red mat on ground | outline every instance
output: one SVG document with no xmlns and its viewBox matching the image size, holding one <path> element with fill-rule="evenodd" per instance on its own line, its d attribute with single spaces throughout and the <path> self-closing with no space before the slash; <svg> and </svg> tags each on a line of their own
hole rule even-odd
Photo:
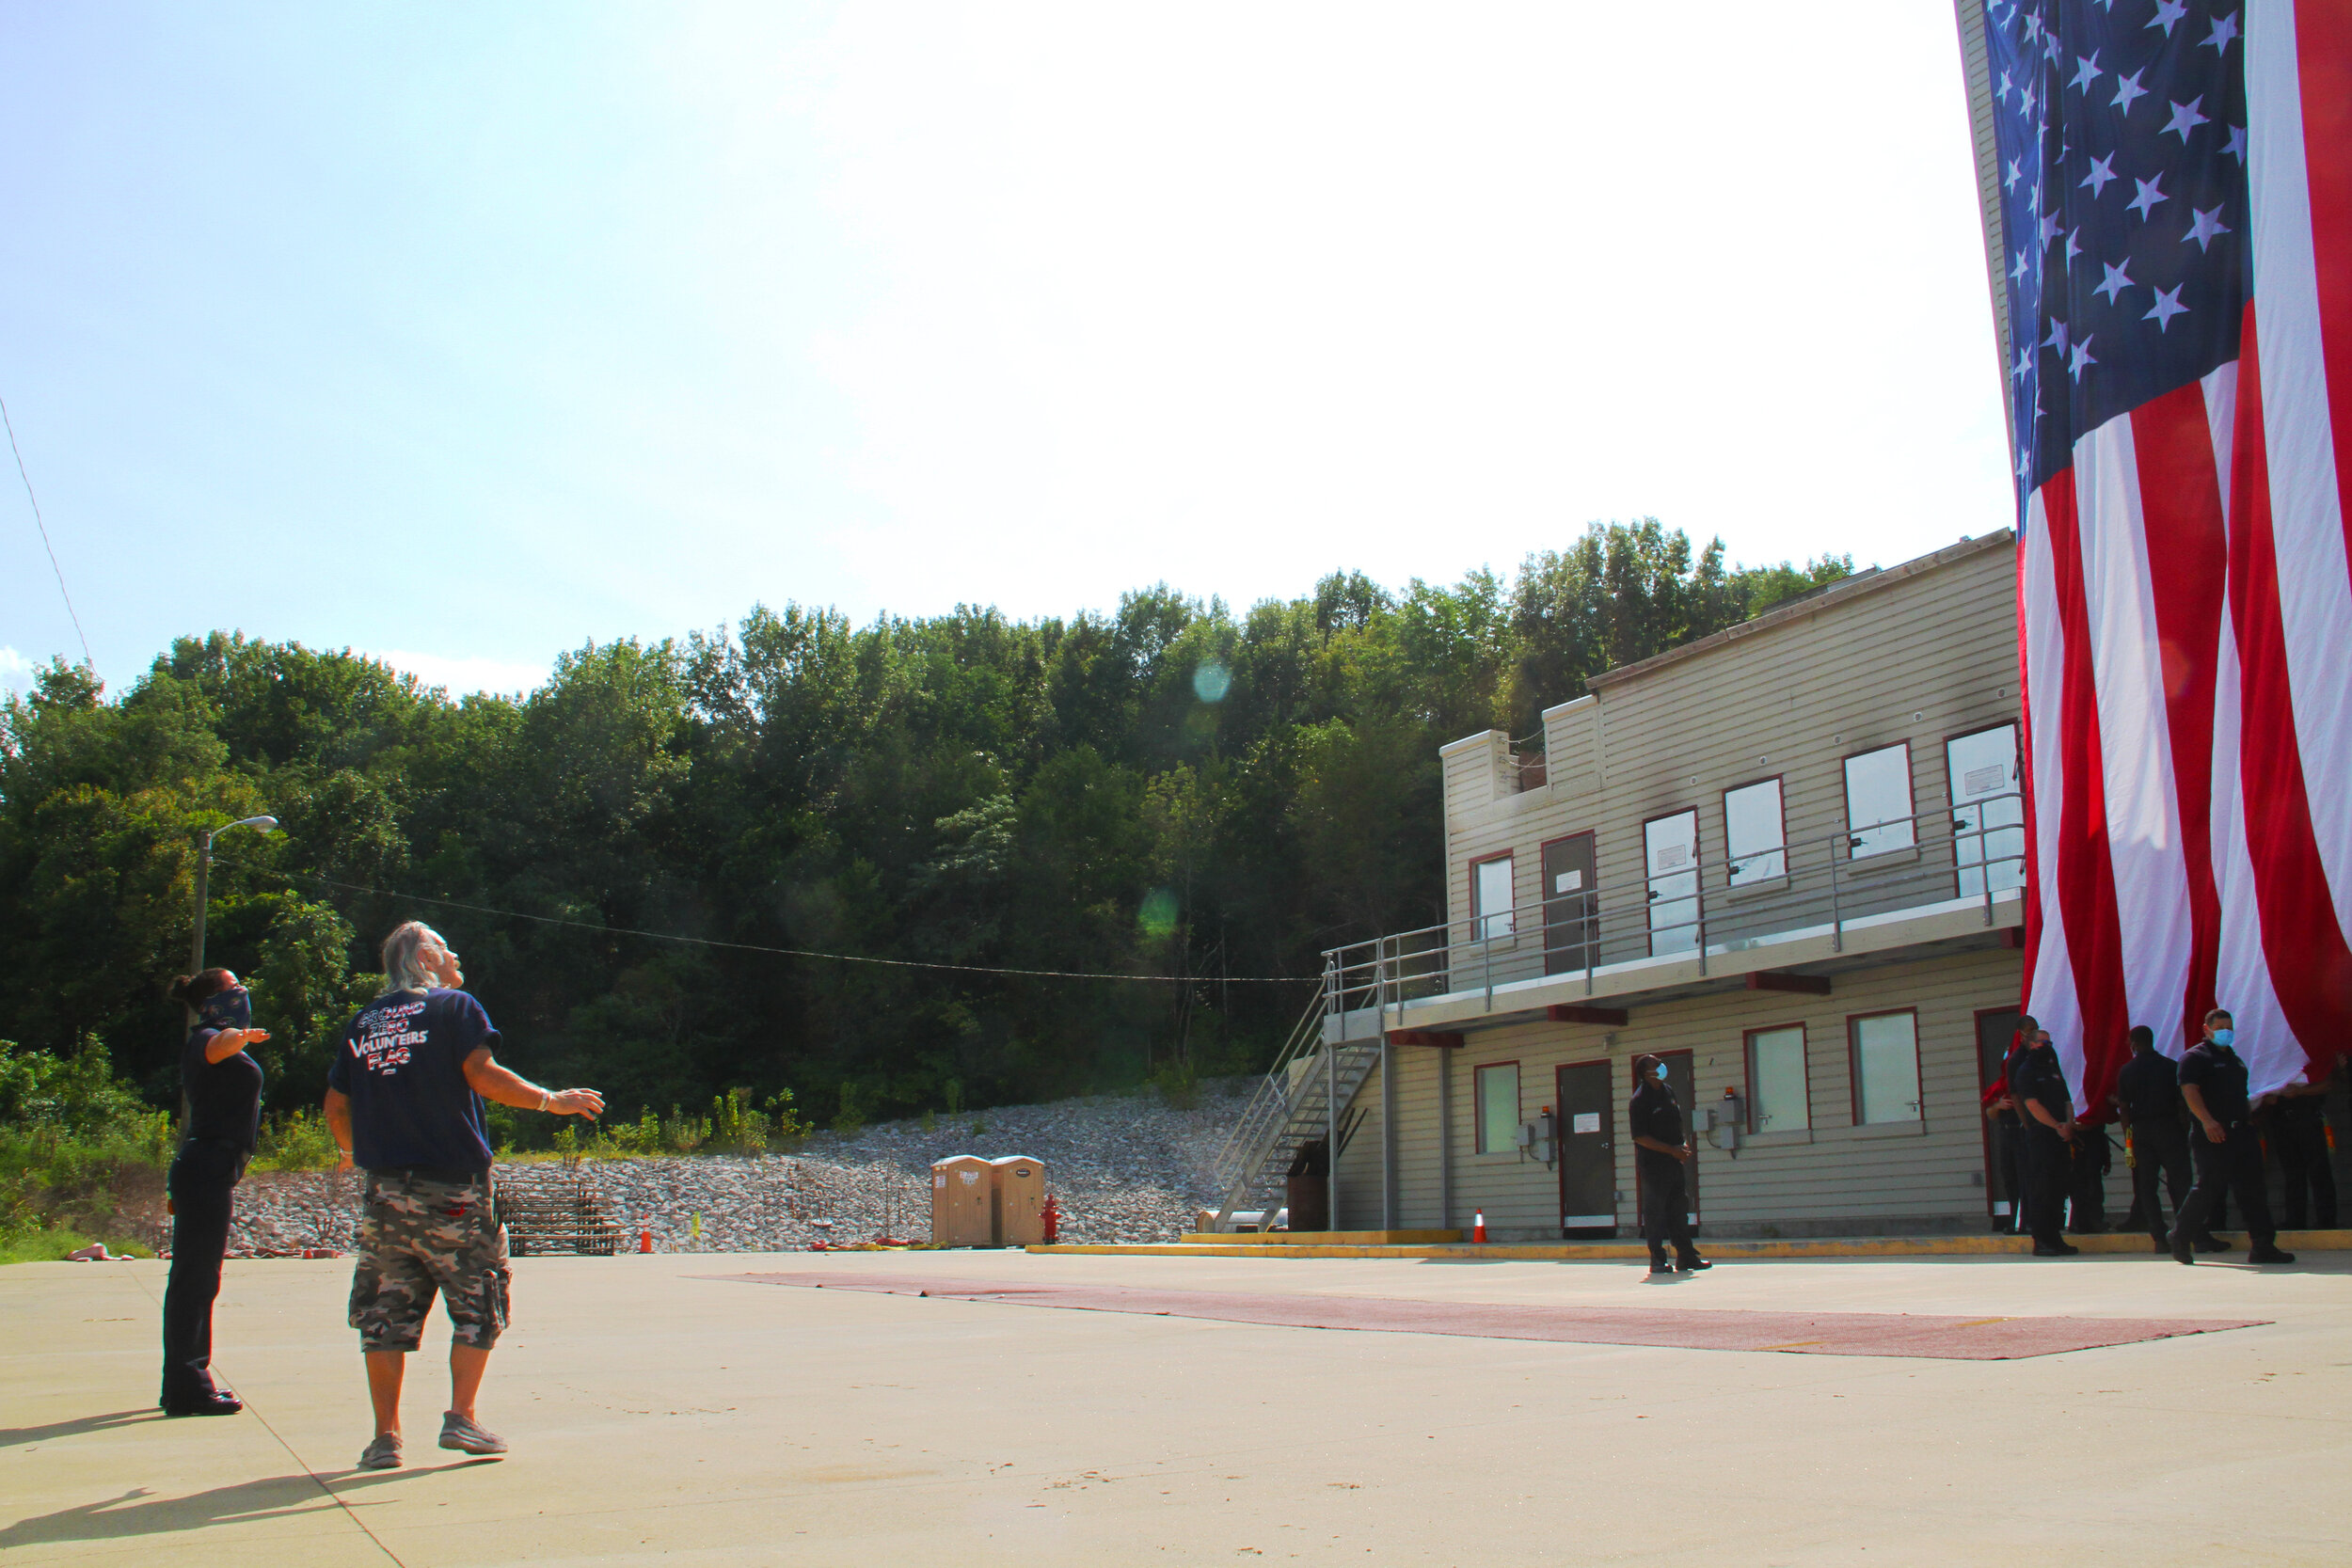
<svg viewBox="0 0 2352 1568">
<path fill-rule="evenodd" d="M 1021 1306 L 1182 1317 L 1263 1325 L 1714 1350 L 1984 1360 L 2019 1358 L 2258 1325 L 2266 1320 L 1948 1316 L 1915 1314 L 1527 1306 L 1438 1302 L 1394 1298 L 1285 1295 L 1076 1285 L 1005 1285 L 977 1281 L 809 1272 L 707 1275 L 713 1279 Z"/>
</svg>

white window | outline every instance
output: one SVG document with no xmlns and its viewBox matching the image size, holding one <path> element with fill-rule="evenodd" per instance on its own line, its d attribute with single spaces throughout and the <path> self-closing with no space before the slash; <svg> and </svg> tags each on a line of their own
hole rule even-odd
<svg viewBox="0 0 2352 1568">
<path fill-rule="evenodd" d="M 1699 946 L 1699 931 L 1697 811 L 1693 809 L 1649 820 L 1644 827 L 1645 858 L 1648 869 L 1648 910 L 1652 955 L 1692 951 Z"/>
<path fill-rule="evenodd" d="M 1809 1128 L 1809 1102 L 1804 1030 L 1801 1025 L 1752 1032 L 1748 1037 L 1749 1101 L 1750 1131 L 1756 1132 L 1803 1131 Z"/>
<path fill-rule="evenodd" d="M 1850 1021 L 1855 1120 L 1859 1124 L 1919 1121 L 1922 1117 L 1915 1013 L 1906 1011 L 1854 1018 Z"/>
<path fill-rule="evenodd" d="M 1505 856 L 1478 863 L 1472 868 L 1473 925 L 1474 940 L 1498 939 L 1515 934 L 1512 858 Z"/>
<path fill-rule="evenodd" d="M 1947 759 L 1953 812 L 1954 847 L 1961 896 L 1983 896 L 1989 884 L 1994 893 L 2024 886 L 2024 831 L 2016 726 L 2008 723 L 1947 741 Z"/>
<path fill-rule="evenodd" d="M 1516 1062 L 1478 1067 L 1475 1070 L 1475 1100 L 1477 1111 L 1477 1151 L 1481 1153 L 1510 1152 L 1517 1148 L 1517 1133 L 1520 1124 L 1519 1070 Z"/>
<path fill-rule="evenodd" d="M 1787 867 L 1781 780 L 1772 778 L 1727 791 L 1724 797 L 1729 865 L 1728 885 L 1734 888 L 1785 878 Z"/>
<path fill-rule="evenodd" d="M 1912 847 L 1915 842 L 1912 818 L 1913 801 L 1908 743 L 1900 743 L 1847 758 L 1845 768 L 1850 858 L 1855 860 Z"/>
</svg>

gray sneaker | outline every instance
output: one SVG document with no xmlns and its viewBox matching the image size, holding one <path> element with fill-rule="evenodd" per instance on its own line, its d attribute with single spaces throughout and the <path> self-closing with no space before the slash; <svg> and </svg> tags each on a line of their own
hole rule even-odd
<svg viewBox="0 0 2352 1568">
<path fill-rule="evenodd" d="M 401 1467 L 404 1463 L 402 1452 L 402 1437 L 396 1433 L 378 1433 L 363 1450 L 356 1467 L 362 1470 L 381 1470 Z"/>
<path fill-rule="evenodd" d="M 503 1455 L 507 1450 L 507 1445 L 503 1439 L 469 1418 L 454 1412 L 446 1412 L 438 1447 L 480 1456 Z"/>
</svg>

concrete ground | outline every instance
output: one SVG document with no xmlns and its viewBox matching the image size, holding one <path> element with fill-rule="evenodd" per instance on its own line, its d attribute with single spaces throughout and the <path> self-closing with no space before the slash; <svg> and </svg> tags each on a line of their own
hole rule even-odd
<svg viewBox="0 0 2352 1568">
<path fill-rule="evenodd" d="M 519 1260 L 514 1326 L 495 1355 L 481 1414 L 515 1446 L 504 1462 L 469 1462 L 432 1446 L 446 1391 L 439 1315 L 409 1376 L 409 1469 L 362 1475 L 350 1466 L 370 1431 L 355 1343 L 342 1323 L 348 1260 L 231 1262 L 217 1316 L 218 1366 L 250 1405 L 236 1418 L 166 1420 L 152 1407 L 162 1264 L 21 1265 L 0 1271 L 0 1555 L 11 1565 L 140 1562 L 190 1547 L 240 1568 L 537 1563 L 1101 1564 L 1287 1560 L 1386 1563 L 2344 1563 L 2352 1556 L 2352 1255 L 2268 1271 L 2139 1257 L 1731 1261 L 1698 1278 L 1651 1284 L 1629 1264 L 1111 1258 L 978 1253 L 625 1257 Z M 1668 1349 L 1296 1328 L 758 1285 L 700 1276 L 801 1269 L 927 1277 L 1570 1306 L 2273 1320 L 2263 1326 L 2001 1363 Z"/>
</svg>

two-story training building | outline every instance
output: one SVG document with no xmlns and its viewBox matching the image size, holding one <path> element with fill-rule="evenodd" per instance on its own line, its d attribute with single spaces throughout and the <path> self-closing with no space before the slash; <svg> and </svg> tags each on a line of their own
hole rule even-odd
<svg viewBox="0 0 2352 1568">
<path fill-rule="evenodd" d="M 2007 1210 L 1979 1103 L 2013 1031 L 2021 981 L 2024 865 L 2013 536 L 2005 530 L 1891 568 L 1855 575 L 1714 636 L 1590 679 L 1587 694 L 1546 712 L 1542 759 L 1518 758 L 1499 731 L 1443 748 L 1449 923 L 1330 954 L 1320 1043 L 1300 1053 L 1293 1082 L 1325 1077 L 1343 1108 L 1333 1226 L 1344 1229 L 1455 1228 L 1482 1211 L 1496 1240 L 1596 1237 L 1638 1228 L 1638 1193 L 1625 1113 L 1634 1055 L 1660 1053 L 1700 1132 L 1692 1186 L 1695 1220 L 1716 1236 L 1790 1236 L 1976 1229 Z"/>
</svg>

